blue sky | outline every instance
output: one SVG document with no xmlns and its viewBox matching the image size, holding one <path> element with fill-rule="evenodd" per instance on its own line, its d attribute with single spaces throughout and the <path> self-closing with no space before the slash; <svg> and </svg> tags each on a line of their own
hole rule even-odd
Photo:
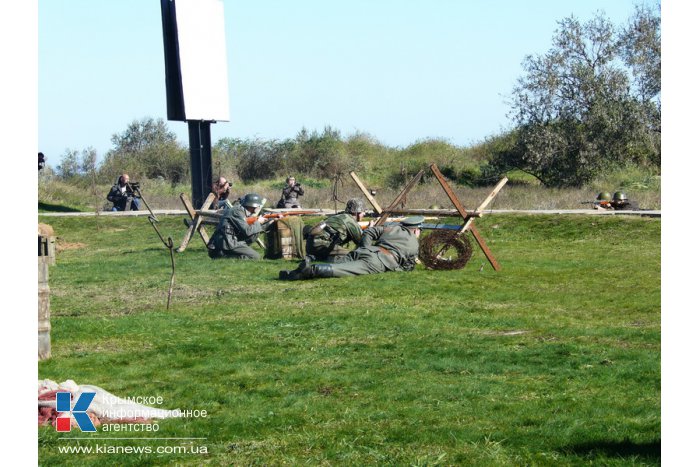
<svg viewBox="0 0 700 467">
<path fill-rule="evenodd" d="M 225 137 L 293 138 L 301 128 L 320 129 L 329 124 L 346 136 L 359 130 L 390 146 L 405 146 L 425 137 L 441 137 L 461 146 L 477 142 L 508 127 L 506 98 L 522 71 L 521 64 L 524 56 L 548 50 L 557 21 L 572 14 L 585 21 L 600 9 L 616 24 L 626 21 L 637 2 L 630 0 L 517 1 L 513 0 L 295 1 L 224 1 L 231 121 L 212 125 L 212 141 Z M 166 118 L 164 66 L 160 4 L 158 0 L 38 0 L 38 143 L 53 165 L 67 148 L 80 150 L 89 146 L 96 148 L 100 157 L 111 147 L 111 135 L 123 131 L 131 121 L 145 117 Z M 187 143 L 186 123 L 168 122 L 180 141 Z"/>
</svg>

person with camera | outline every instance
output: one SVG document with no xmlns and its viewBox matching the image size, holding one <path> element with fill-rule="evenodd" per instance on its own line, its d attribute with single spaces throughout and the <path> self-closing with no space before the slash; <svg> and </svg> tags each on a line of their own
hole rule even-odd
<svg viewBox="0 0 700 467">
<path fill-rule="evenodd" d="M 212 203 L 216 210 L 229 208 L 233 206 L 231 202 L 228 199 L 232 185 L 231 183 L 227 181 L 225 177 L 219 177 L 213 184 L 212 188 L 212 192 L 216 195 L 216 200 Z"/>
<path fill-rule="evenodd" d="M 260 254 L 249 246 L 255 241 L 259 233 L 263 232 L 275 219 L 267 219 L 262 216 L 255 218 L 251 217 L 262 204 L 262 197 L 254 193 L 249 193 L 233 204 L 231 208 L 226 208 L 207 246 L 208 254 L 211 259 L 225 258 L 240 259 L 260 259 Z"/>
<path fill-rule="evenodd" d="M 296 182 L 295 177 L 289 176 L 286 180 L 287 185 L 283 189 L 281 198 L 277 205 L 277 208 L 299 208 L 303 207 L 299 204 L 298 197 L 299 197 L 304 195 L 304 191 L 300 184 Z"/>
<path fill-rule="evenodd" d="M 124 211 L 131 210 L 135 211 L 139 210 L 140 206 L 137 193 L 129 182 L 129 175 L 124 172 L 118 179 L 116 184 L 112 186 L 107 196 L 107 200 L 113 203 L 112 211 Z"/>
</svg>

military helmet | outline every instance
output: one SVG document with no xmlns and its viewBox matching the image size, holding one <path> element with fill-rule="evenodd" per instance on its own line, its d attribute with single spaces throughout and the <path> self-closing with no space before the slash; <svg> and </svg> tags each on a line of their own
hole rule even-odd
<svg viewBox="0 0 700 467">
<path fill-rule="evenodd" d="M 262 198 L 260 195 L 253 193 L 249 193 L 244 196 L 241 200 L 241 205 L 247 208 L 259 208 L 262 204 Z"/>
<path fill-rule="evenodd" d="M 608 192 L 603 192 L 599 193 L 596 199 L 598 201 L 610 201 L 612 198 L 611 194 Z"/>
<path fill-rule="evenodd" d="M 357 214 L 364 211 L 364 205 L 362 200 L 357 198 L 353 198 L 348 200 L 346 205 L 345 212 L 351 214 Z"/>
<path fill-rule="evenodd" d="M 613 201 L 618 202 L 626 202 L 628 199 L 627 195 L 623 192 L 617 191 L 619 192 L 615 192 L 613 196 Z"/>
</svg>

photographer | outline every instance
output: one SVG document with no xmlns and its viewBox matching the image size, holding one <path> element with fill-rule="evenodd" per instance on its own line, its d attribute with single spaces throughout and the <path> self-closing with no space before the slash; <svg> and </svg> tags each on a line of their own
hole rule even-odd
<svg viewBox="0 0 700 467">
<path fill-rule="evenodd" d="M 228 208 L 232 206 L 231 202 L 228 199 L 232 185 L 231 183 L 227 181 L 225 177 L 219 177 L 217 181 L 213 183 L 212 191 L 217 197 L 213 205 L 215 209 L 224 209 Z"/>
<path fill-rule="evenodd" d="M 287 184 L 283 189 L 281 198 L 277 205 L 277 208 L 299 208 L 303 207 L 299 203 L 297 198 L 304 195 L 304 191 L 300 184 L 296 182 L 296 178 L 291 176 L 286 179 Z"/>
<path fill-rule="evenodd" d="M 137 194 L 129 183 L 129 175 L 125 173 L 118 178 L 117 182 L 110 190 L 107 196 L 107 200 L 113 203 L 112 211 L 116 211 L 139 210 L 139 202 Z"/>
</svg>

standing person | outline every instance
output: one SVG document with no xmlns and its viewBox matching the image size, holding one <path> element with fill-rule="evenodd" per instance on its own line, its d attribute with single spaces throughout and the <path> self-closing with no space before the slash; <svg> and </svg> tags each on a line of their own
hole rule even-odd
<svg viewBox="0 0 700 467">
<path fill-rule="evenodd" d="M 420 229 L 424 219 L 421 215 L 404 219 L 399 225 L 383 226 L 372 227 L 365 230 L 358 248 L 342 258 L 339 262 L 332 264 L 310 264 L 314 258 L 307 256 L 294 271 L 280 271 L 279 280 L 299 280 L 315 278 L 345 277 L 349 276 L 380 273 L 392 271 L 410 271 L 414 270 L 419 251 L 419 243 Z"/>
<path fill-rule="evenodd" d="M 213 259 L 222 258 L 245 259 L 260 259 L 260 254 L 248 246 L 255 241 L 259 233 L 264 231 L 263 225 L 269 220 L 259 216 L 251 225 L 246 221 L 262 203 L 262 199 L 259 195 L 252 193 L 246 195 L 241 199 L 225 210 L 207 246 L 209 257 Z"/>
<path fill-rule="evenodd" d="M 345 247 L 351 242 L 359 246 L 362 236 L 362 229 L 358 222 L 364 217 L 364 208 L 362 200 L 353 198 L 348 201 L 344 212 L 329 217 L 312 228 L 306 237 L 306 250 L 309 255 L 313 255 L 318 261 L 334 260 L 351 252 Z"/>
<path fill-rule="evenodd" d="M 225 177 L 219 177 L 213 184 L 212 191 L 217 197 L 213 204 L 217 210 L 222 209 L 229 208 L 233 206 L 231 202 L 228 199 L 229 195 L 232 184 L 227 181 Z"/>
<path fill-rule="evenodd" d="M 112 186 L 107 196 L 107 200 L 113 203 L 112 211 L 116 211 L 139 210 L 139 202 L 137 195 L 129 184 L 129 175 L 124 172 L 118 179 L 116 184 Z"/>
<path fill-rule="evenodd" d="M 304 195 L 304 191 L 300 184 L 296 182 L 295 176 L 289 176 L 286 180 L 287 185 L 283 189 L 281 198 L 277 205 L 277 208 L 302 208 L 298 201 L 298 197 L 302 196 Z"/>
</svg>

